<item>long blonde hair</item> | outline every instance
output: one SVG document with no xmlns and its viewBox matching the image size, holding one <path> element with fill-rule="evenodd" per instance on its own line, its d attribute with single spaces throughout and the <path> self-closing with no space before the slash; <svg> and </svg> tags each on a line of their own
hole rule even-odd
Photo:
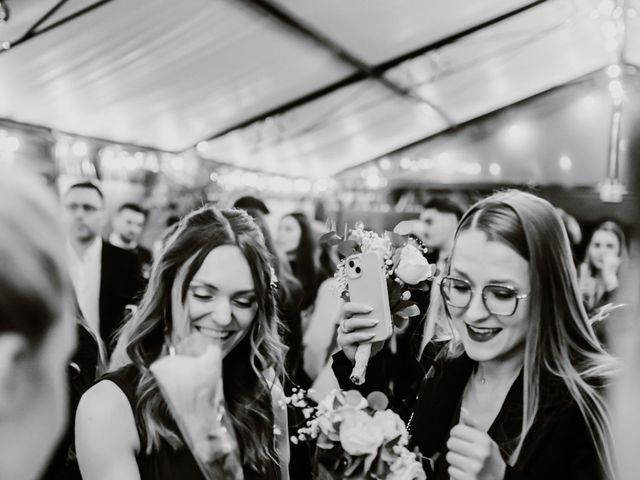
<svg viewBox="0 0 640 480">
<path fill-rule="evenodd" d="M 174 427 L 166 421 L 170 416 L 156 383 L 148 368 L 153 361 L 167 354 L 167 339 L 173 327 L 173 318 L 184 313 L 184 302 L 189 283 L 211 251 L 221 245 L 234 245 L 240 248 L 248 262 L 253 278 L 258 306 L 257 313 L 248 333 L 223 359 L 223 385 L 225 398 L 239 444 L 241 460 L 245 469 L 262 475 L 278 463 L 273 438 L 273 415 L 270 390 L 273 384 L 263 374 L 269 368 L 281 376 L 283 363 L 282 354 L 283 347 L 278 336 L 278 321 L 275 308 L 275 291 L 272 285 L 272 272 L 268 254 L 259 228 L 245 212 L 238 210 L 220 211 L 212 207 L 203 207 L 184 218 L 166 243 L 152 268 L 148 287 L 137 310 L 121 331 L 111 367 L 112 370 L 123 364 L 133 363 L 141 373 L 136 392 L 135 418 L 140 432 L 142 449 L 147 453 L 154 452 L 164 440 L 175 449 L 183 445 Z"/>
<path fill-rule="evenodd" d="M 595 335 L 583 306 L 568 238 L 559 215 L 550 203 L 534 195 L 514 190 L 495 194 L 478 202 L 469 209 L 461 220 L 456 233 L 456 240 L 461 231 L 476 229 L 485 233 L 489 240 L 505 243 L 529 262 L 531 292 L 529 302 L 529 325 L 526 341 L 524 359 L 523 419 L 521 434 L 508 462 L 514 464 L 519 457 L 525 437 L 536 420 L 539 409 L 543 382 L 551 376 L 561 380 L 580 409 L 596 448 L 603 471 L 608 479 L 615 478 L 609 407 L 602 392 L 619 368 L 618 362 L 604 350 Z M 450 352 L 455 355 L 461 353 L 459 341 L 451 343 Z M 451 258 L 455 255 L 454 241 Z"/>
</svg>

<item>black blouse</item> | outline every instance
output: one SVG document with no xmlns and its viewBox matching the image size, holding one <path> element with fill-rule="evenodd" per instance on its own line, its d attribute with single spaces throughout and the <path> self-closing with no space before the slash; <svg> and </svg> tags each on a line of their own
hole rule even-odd
<svg viewBox="0 0 640 480">
<path fill-rule="evenodd" d="M 602 476 L 597 452 L 586 423 L 576 403 L 570 395 L 561 379 L 550 377 L 542 382 L 539 411 L 534 423 L 526 436 L 518 459 L 513 467 L 508 465 L 504 480 L 600 480 Z M 442 345 L 429 344 L 423 354 L 421 361 L 427 373 L 422 382 L 413 415 L 409 423 L 410 448 L 418 447 L 423 456 L 432 460 L 435 472 L 431 470 L 431 462 L 424 462 L 428 477 L 433 480 L 447 480 L 446 444 L 451 428 L 458 422 L 462 397 L 467 383 L 476 363 L 464 354 L 454 359 L 446 358 L 440 352 Z M 523 403 L 523 378 L 521 373 L 509 391 L 500 410 L 488 432 L 491 437 L 499 446 L 505 462 L 516 447 L 521 427 Z M 364 385 L 357 387 L 350 382 L 349 375 L 353 366 L 341 351 L 333 356 L 333 369 L 342 389 L 357 389 L 366 394 L 385 385 L 379 375 L 385 370 L 376 357 L 371 358 L 367 373 L 367 380 Z"/>
</svg>

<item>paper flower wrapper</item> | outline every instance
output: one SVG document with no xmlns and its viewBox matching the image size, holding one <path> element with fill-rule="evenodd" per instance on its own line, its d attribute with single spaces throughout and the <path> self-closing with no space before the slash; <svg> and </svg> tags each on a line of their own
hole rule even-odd
<svg viewBox="0 0 640 480">
<path fill-rule="evenodd" d="M 192 348 L 193 344 L 182 353 L 166 356 L 153 363 L 149 368 L 152 373 L 184 439 L 205 477 L 210 480 L 219 479 L 240 480 L 244 478 L 233 429 L 224 407 L 221 366 L 222 358 L 220 347 L 208 344 L 204 352 L 196 356 L 190 356 L 194 349 L 202 351 L 202 347 Z"/>
</svg>

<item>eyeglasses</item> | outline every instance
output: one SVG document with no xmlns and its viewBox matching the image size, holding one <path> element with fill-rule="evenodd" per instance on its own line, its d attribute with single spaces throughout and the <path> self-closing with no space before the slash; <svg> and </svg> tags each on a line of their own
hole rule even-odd
<svg viewBox="0 0 640 480">
<path fill-rule="evenodd" d="M 488 284 L 482 288 L 482 298 L 485 308 L 492 314 L 502 316 L 510 316 L 514 314 L 518 306 L 519 301 L 529 297 L 529 293 L 521 294 L 514 288 L 506 285 Z M 446 276 L 438 281 L 441 293 L 446 303 L 450 306 L 457 308 L 466 308 L 470 305 L 475 291 L 467 280 Z"/>
</svg>

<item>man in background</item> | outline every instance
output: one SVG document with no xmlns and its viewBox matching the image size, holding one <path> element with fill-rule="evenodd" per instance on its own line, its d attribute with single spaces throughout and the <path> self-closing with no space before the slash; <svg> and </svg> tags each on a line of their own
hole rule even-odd
<svg viewBox="0 0 640 480">
<path fill-rule="evenodd" d="M 141 206 L 134 203 L 126 203 L 121 205 L 112 220 L 112 227 L 113 231 L 109 237 L 109 242 L 113 245 L 122 249 L 132 251 L 137 255 L 141 265 L 143 277 L 148 280 L 152 261 L 152 255 L 150 251 L 139 244 L 139 240 L 144 230 L 148 214 Z"/>
<path fill-rule="evenodd" d="M 89 182 L 80 182 L 71 186 L 64 195 L 63 202 L 67 227 L 67 257 L 70 272 L 79 307 L 85 320 L 94 333 L 98 335 L 106 345 L 109 353 L 112 349 L 112 337 L 124 320 L 126 306 L 136 303 L 138 295 L 142 293 L 143 285 L 140 264 L 135 254 L 112 245 L 102 239 L 101 232 L 105 222 L 105 208 L 103 192 L 96 184 Z"/>
<path fill-rule="evenodd" d="M 420 217 L 422 228 L 419 236 L 428 248 L 432 257 L 431 261 L 437 265 L 438 272 L 442 272 L 452 246 L 455 233 L 458 223 L 464 213 L 462 207 L 450 198 L 444 197 L 434 197 L 424 204 Z"/>
</svg>

